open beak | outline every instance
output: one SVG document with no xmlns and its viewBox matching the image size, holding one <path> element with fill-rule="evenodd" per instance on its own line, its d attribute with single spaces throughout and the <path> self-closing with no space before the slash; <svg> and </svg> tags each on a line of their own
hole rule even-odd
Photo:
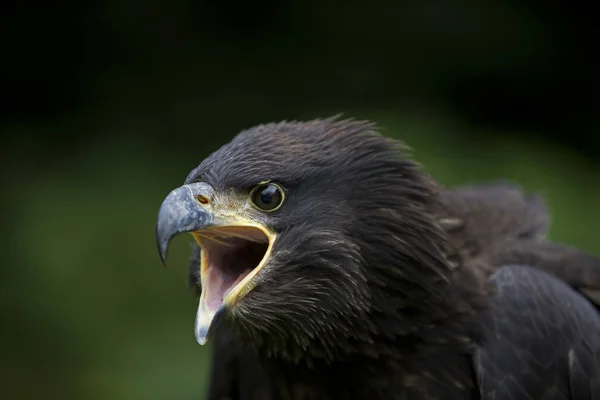
<svg viewBox="0 0 600 400">
<path fill-rule="evenodd" d="M 200 274 L 202 290 L 195 322 L 195 333 L 197 341 L 202 345 L 206 343 L 223 318 L 254 286 L 254 278 L 266 263 L 272 248 L 276 235 L 266 227 L 244 217 L 242 212 L 219 210 L 211 203 L 213 189 L 205 183 L 193 183 L 175 189 L 164 200 L 159 210 L 156 226 L 156 238 L 159 255 L 164 266 L 166 262 L 169 245 L 172 239 L 179 234 L 188 233 L 192 234 L 201 249 L 200 266 Z"/>
</svg>

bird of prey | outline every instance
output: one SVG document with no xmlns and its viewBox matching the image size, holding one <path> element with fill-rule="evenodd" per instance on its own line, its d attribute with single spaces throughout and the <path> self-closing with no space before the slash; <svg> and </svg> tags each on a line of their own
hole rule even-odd
<svg viewBox="0 0 600 400">
<path fill-rule="evenodd" d="M 498 267 L 511 263 L 521 263 L 543 269 L 564 280 L 600 306 L 600 259 L 568 246 L 544 241 L 549 229 L 549 214 L 544 202 L 539 196 L 525 196 L 521 189 L 513 185 L 497 183 L 489 185 L 482 185 L 453 188 L 440 193 L 442 207 L 437 214 L 438 221 L 447 230 L 449 239 L 471 261 L 469 266 L 480 269 L 481 274 L 490 274 Z M 224 326 L 213 340 L 212 363 L 207 399 L 212 400 L 228 399 L 233 400 L 257 400 L 270 399 L 268 381 L 255 354 L 249 349 L 242 347 Z M 190 264 L 190 284 L 199 297 L 201 290 L 199 271 L 199 247 L 195 245 Z"/>
<path fill-rule="evenodd" d="M 444 190 L 409 158 L 403 145 L 380 135 L 372 122 L 332 119 L 264 124 L 245 130 L 204 160 L 185 180 L 184 185 L 171 191 L 160 207 L 156 227 L 157 245 L 164 264 L 172 237 L 189 232 L 198 243 L 197 265 L 201 291 L 195 326 L 196 340 L 201 344 L 220 335 L 244 369 L 238 372 L 237 389 L 253 391 L 238 398 L 307 399 L 600 399 L 600 314 L 581 292 L 595 293 L 598 285 L 569 271 L 588 271 L 594 259 L 568 248 L 543 241 L 547 223 L 542 203 L 526 202 L 534 210 L 514 219 L 517 224 L 504 226 L 492 213 L 478 217 L 478 204 L 486 208 L 485 196 L 471 196 L 477 189 Z M 463 200 L 472 205 L 470 212 L 451 210 Z M 503 252 L 499 243 L 519 250 Z M 488 188 L 489 201 L 494 202 L 495 190 Z"/>
</svg>

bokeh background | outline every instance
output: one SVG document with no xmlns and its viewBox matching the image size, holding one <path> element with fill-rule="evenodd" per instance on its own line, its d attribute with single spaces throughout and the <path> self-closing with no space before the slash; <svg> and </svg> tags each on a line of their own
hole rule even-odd
<svg viewBox="0 0 600 400">
<path fill-rule="evenodd" d="M 384 134 L 402 139 L 414 149 L 414 156 L 445 186 L 505 178 L 544 195 L 553 214 L 551 237 L 599 255 L 600 186 L 597 41 L 600 37 L 596 16 L 587 2 L 577 0 L 545 2 L 500 0 L 488 3 L 474 0 L 370 1 L 305 0 L 221 1 L 102 0 L 87 2 L 39 2 L 24 0 L 4 2 L 0 7 L 1 54 L 0 109 L 2 192 L 1 201 L 2 269 L 0 397 L 10 399 L 202 399 L 205 391 L 209 349 L 196 344 L 192 331 L 196 302 L 185 281 L 189 246 L 184 238 L 175 241 L 169 269 L 162 269 L 155 249 L 154 222 L 161 200 L 207 155 L 242 129 L 265 121 L 326 117 L 335 114 L 378 121 Z"/>
</svg>

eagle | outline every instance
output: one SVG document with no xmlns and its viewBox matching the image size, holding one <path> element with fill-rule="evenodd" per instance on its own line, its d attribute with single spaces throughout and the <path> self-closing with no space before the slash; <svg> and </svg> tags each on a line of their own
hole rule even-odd
<svg viewBox="0 0 600 400">
<path fill-rule="evenodd" d="M 247 390 L 232 398 L 309 399 L 600 399 L 600 315 L 593 302 L 600 291 L 598 260 L 575 249 L 544 240 L 548 222 L 544 203 L 538 198 L 525 198 L 518 189 L 503 184 L 446 190 L 409 157 L 406 144 L 380 135 L 375 122 L 334 118 L 262 124 L 243 131 L 201 162 L 187 177 L 183 185 L 171 191 L 160 206 L 156 226 L 157 247 L 162 263 L 166 263 L 169 244 L 176 235 L 191 234 L 197 245 L 191 261 L 193 281 L 201 288 L 194 329 L 196 340 L 202 345 L 214 338 L 218 345 L 213 356 L 238 360 L 235 382 Z"/>
<path fill-rule="evenodd" d="M 449 240 L 472 260 L 479 260 L 477 264 L 470 265 L 480 267 L 482 273 L 490 273 L 500 266 L 511 263 L 521 263 L 543 269 L 562 279 L 587 296 L 600 307 L 600 260 L 575 248 L 545 240 L 549 226 L 549 214 L 543 199 L 538 196 L 527 196 L 516 186 L 498 182 L 494 184 L 458 187 L 440 192 L 442 207 L 436 218 L 447 232 Z M 213 339 L 212 364 L 207 400 L 264 400 L 273 398 L 269 393 L 268 377 L 263 372 L 259 361 L 251 349 L 242 347 L 225 328 Z M 202 293 L 199 281 L 199 248 L 196 244 L 190 263 L 190 284 L 198 296 Z"/>
</svg>

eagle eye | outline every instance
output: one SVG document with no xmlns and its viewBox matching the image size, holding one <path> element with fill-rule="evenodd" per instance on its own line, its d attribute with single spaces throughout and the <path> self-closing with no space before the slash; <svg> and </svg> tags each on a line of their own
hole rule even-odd
<svg viewBox="0 0 600 400">
<path fill-rule="evenodd" d="M 259 210 L 268 212 L 277 210 L 281 205 L 285 197 L 284 193 L 280 186 L 274 183 L 260 183 L 251 191 L 250 198 L 253 205 Z"/>
</svg>

